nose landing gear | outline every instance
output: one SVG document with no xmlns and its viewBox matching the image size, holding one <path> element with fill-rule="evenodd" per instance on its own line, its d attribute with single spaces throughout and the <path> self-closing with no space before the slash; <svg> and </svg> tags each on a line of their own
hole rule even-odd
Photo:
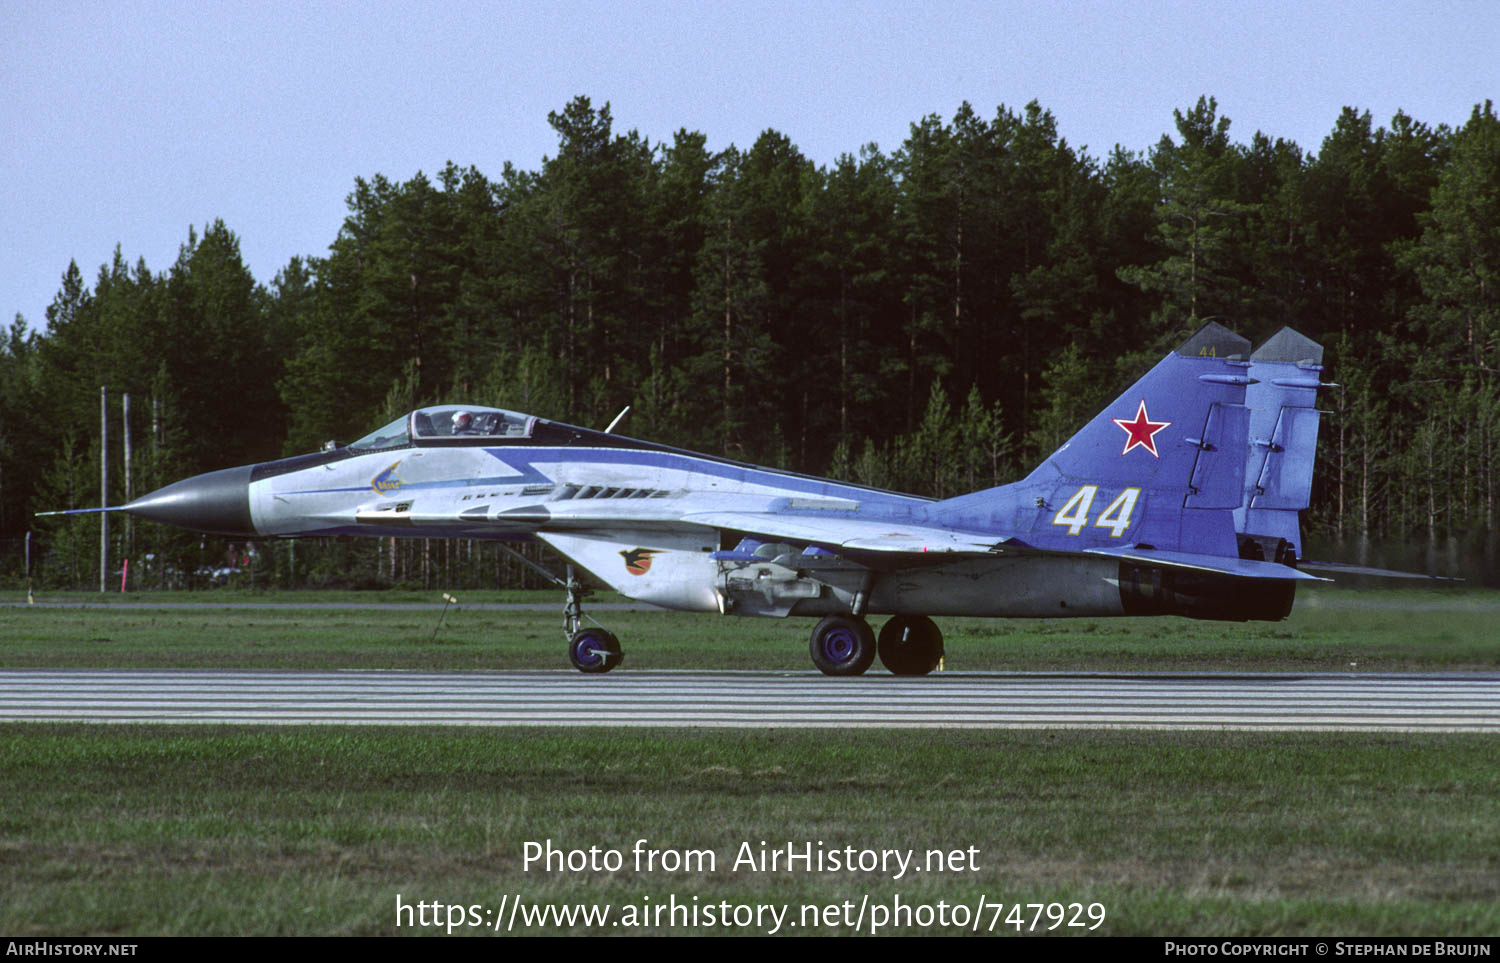
<svg viewBox="0 0 1500 963">
<path fill-rule="evenodd" d="M 590 592 L 575 576 L 573 568 L 570 564 L 567 568 L 566 595 L 564 618 L 570 663 L 583 673 L 598 674 L 607 672 L 623 662 L 623 652 L 617 637 L 597 624 L 590 627 L 583 627 L 582 599 Z"/>
<path fill-rule="evenodd" d="M 565 590 L 564 629 L 570 663 L 581 672 L 595 674 L 608 672 L 622 663 L 624 656 L 619 640 L 595 620 L 583 612 L 582 600 L 591 591 L 576 577 L 572 564 L 566 567 L 566 580 L 560 578 L 504 544 L 498 544 L 499 548 Z M 586 618 L 595 625 L 588 627 L 582 625 Z"/>
</svg>

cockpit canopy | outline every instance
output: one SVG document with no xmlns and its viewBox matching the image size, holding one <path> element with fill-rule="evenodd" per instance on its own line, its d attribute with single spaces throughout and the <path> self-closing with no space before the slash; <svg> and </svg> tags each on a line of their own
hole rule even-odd
<svg viewBox="0 0 1500 963">
<path fill-rule="evenodd" d="M 409 446 L 485 444 L 501 440 L 530 438 L 536 417 L 499 409 L 468 405 L 445 405 L 419 409 L 402 417 L 349 445 L 354 451 L 375 451 Z"/>
</svg>

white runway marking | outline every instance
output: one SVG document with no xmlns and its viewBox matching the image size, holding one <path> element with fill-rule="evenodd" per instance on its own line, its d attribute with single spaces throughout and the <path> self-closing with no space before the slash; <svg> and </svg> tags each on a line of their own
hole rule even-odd
<svg viewBox="0 0 1500 963">
<path fill-rule="evenodd" d="M 1500 675 L 1092 675 L 948 673 L 913 679 L 874 674 L 855 679 L 833 679 L 811 672 L 617 672 L 599 677 L 567 672 L 430 673 L 403 671 L 0 670 L 0 721 L 61 721 L 171 723 L 554 726 L 787 727 L 1114 727 L 1199 729 L 1500 731 Z"/>
</svg>

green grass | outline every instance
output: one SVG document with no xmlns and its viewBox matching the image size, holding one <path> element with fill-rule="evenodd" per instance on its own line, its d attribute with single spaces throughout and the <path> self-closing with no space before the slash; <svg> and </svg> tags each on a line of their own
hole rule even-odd
<svg viewBox="0 0 1500 963">
<path fill-rule="evenodd" d="M 460 606 L 439 620 L 440 612 L 381 609 L 382 602 L 441 601 L 440 593 L 259 594 L 179 593 L 132 601 L 201 601 L 203 605 L 184 609 L 63 608 L 17 607 L 0 610 L 0 665 L 11 667 L 405 668 L 441 670 L 567 668 L 558 593 L 460 593 Z M 1004 671 L 1494 671 L 1500 668 L 1500 592 L 1464 590 L 1392 593 L 1319 589 L 1304 591 L 1291 617 L 1283 622 L 1219 623 L 1180 618 L 1015 620 L 942 619 L 949 669 Z M 806 669 L 810 619 L 741 619 L 686 613 L 599 611 L 596 616 L 623 640 L 629 669 Z M 349 611 L 228 610 L 215 603 L 242 602 L 249 598 L 366 605 Z M 522 601 L 559 605 L 556 611 L 487 611 L 463 607 L 463 603 Z M 99 596 L 80 593 L 61 600 L 97 600 Z"/>
<path fill-rule="evenodd" d="M 375 590 L 325 590 L 216 588 L 191 591 L 131 591 L 127 593 L 80 590 L 33 590 L 34 600 L 38 602 L 100 606 L 156 603 L 216 605 L 227 604 L 294 604 L 369 605 L 423 603 L 441 605 L 444 589 L 425 590 L 406 588 Z M 548 590 L 448 589 L 464 603 L 557 602 L 561 605 L 561 591 Z M 0 590 L 0 602 L 25 603 L 28 595 L 23 587 Z M 602 591 L 588 597 L 591 601 L 620 602 L 628 600 L 612 592 Z"/>
<path fill-rule="evenodd" d="M 1464 736 L 1081 732 L 646 732 L 328 729 L 256 730 L 13 725 L 0 727 L 0 930 L 18 935 L 50 933 L 182 934 L 395 933 L 395 899 L 495 906 L 509 893 L 537 903 L 678 901 L 814 904 L 884 900 L 1104 903 L 1107 934 L 1311 934 L 1474 935 L 1500 932 L 1500 785 L 1491 738 Z M 977 848 L 979 872 L 912 874 L 894 881 L 879 873 L 736 872 L 730 867 L 740 843 L 880 848 Z M 620 873 L 523 870 L 523 843 L 549 839 L 560 848 L 620 849 L 627 863 Z M 642 837 L 658 848 L 711 850 L 718 858 L 714 872 L 634 872 L 629 851 Z"/>
<path fill-rule="evenodd" d="M 182 727 L 0 725 L 0 932 L 33 934 L 394 934 L 396 899 L 493 907 L 512 893 L 538 904 L 680 901 L 809 904 L 870 900 L 1104 903 L 1109 915 L 1099 933 L 1210 935 L 1478 935 L 1500 933 L 1500 780 L 1493 736 L 1041 731 L 806 732 Z M 565 668 L 558 612 L 452 610 L 434 638 L 439 613 L 380 610 L 378 602 L 434 601 L 439 593 L 213 593 L 152 597 L 149 601 L 203 601 L 202 607 L 174 609 L 0 609 L 0 666 Z M 1228 624 L 1175 619 L 1023 621 L 944 619 L 949 668 L 1040 671 L 1495 671 L 1500 665 L 1500 592 L 1306 590 L 1287 622 Z M 629 668 L 807 668 L 807 620 L 742 620 L 678 614 L 598 612 L 625 641 Z M 978 847 L 980 871 L 888 880 L 876 874 L 735 873 L 728 867 L 740 842 L 919 849 Z M 640 837 L 661 848 L 713 850 L 720 862 L 714 873 L 552 873 L 522 870 L 522 844 L 549 839 L 561 847 L 629 850 Z M 227 610 L 217 603 L 258 600 L 378 603 L 356 611 Z M 556 593 L 460 594 L 461 601 L 558 601 Z"/>
</svg>

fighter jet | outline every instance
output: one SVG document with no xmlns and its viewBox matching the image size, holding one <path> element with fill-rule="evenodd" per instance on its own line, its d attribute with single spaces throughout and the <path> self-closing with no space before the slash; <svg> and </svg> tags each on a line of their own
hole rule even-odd
<svg viewBox="0 0 1500 963">
<path fill-rule="evenodd" d="M 444 404 L 415 410 L 345 447 L 189 477 L 113 510 L 201 532 L 248 539 L 316 536 L 441 537 L 521 542 L 539 539 L 622 595 L 669 609 L 746 616 L 819 618 L 809 637 L 812 662 L 829 676 L 861 675 L 877 658 L 895 675 L 925 674 L 938 666 L 945 650 L 934 616 L 1083 617 L 1174 614 L 1210 620 L 1281 620 L 1291 611 L 1297 582 L 1317 578 L 1298 568 L 1302 546 L 1296 515 L 1308 503 L 1317 433 L 1321 347 L 1287 328 L 1252 355 L 1249 341 L 1212 322 L 1181 344 L 1020 482 L 937 500 L 773 469 L 491 407 Z M 623 660 L 619 640 L 599 625 L 584 624 L 583 586 L 570 565 L 565 577 L 544 573 L 566 591 L 565 632 L 570 662 L 582 672 L 608 672 Z M 877 637 L 868 620 L 887 615 Z"/>
</svg>

